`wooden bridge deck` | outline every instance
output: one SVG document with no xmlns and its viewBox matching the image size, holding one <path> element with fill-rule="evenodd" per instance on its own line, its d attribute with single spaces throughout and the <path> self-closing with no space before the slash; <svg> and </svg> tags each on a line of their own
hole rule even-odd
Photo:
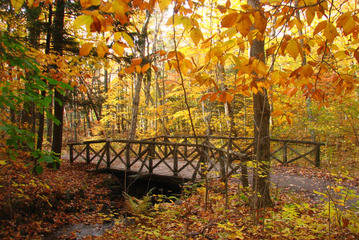
<svg viewBox="0 0 359 240">
<path fill-rule="evenodd" d="M 171 137 L 164 136 L 160 137 L 141 140 L 99 140 L 68 144 L 70 149 L 70 162 L 79 161 L 95 164 L 97 169 L 103 168 L 136 172 L 140 174 L 152 174 L 194 180 L 205 176 L 209 177 L 228 176 L 237 172 L 241 165 L 246 164 L 252 157 L 254 142 L 253 138 L 233 138 L 200 136 L 196 138 L 189 136 Z M 322 143 L 302 141 L 272 139 L 274 147 L 271 153 L 271 158 L 285 165 L 289 163 L 303 159 L 318 167 L 320 163 L 320 147 Z M 303 154 L 303 147 L 301 150 L 294 148 L 301 143 L 304 147 L 305 151 Z"/>
</svg>

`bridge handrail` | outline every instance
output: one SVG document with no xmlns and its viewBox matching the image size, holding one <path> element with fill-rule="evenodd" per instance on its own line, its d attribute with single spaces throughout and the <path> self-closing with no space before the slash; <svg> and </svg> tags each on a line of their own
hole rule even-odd
<svg viewBox="0 0 359 240">
<path fill-rule="evenodd" d="M 253 147 L 253 143 L 243 150 L 243 151 L 237 147 L 241 154 L 234 154 L 234 152 L 238 153 L 231 148 L 227 150 L 226 143 L 224 146 L 220 147 L 213 146 L 209 141 L 196 144 L 194 143 L 188 143 L 187 141 L 181 142 L 174 142 L 166 141 L 166 139 L 208 139 L 216 139 L 239 140 L 250 140 L 254 141 L 254 137 L 239 137 L 217 136 L 205 136 L 201 135 L 197 136 L 178 135 L 176 136 L 158 136 L 150 138 L 139 140 L 117 139 L 113 139 L 109 138 L 105 139 L 90 140 L 81 142 L 71 143 L 67 144 L 72 148 L 77 145 L 87 145 L 99 143 L 109 143 L 113 142 L 129 144 L 142 144 L 153 145 L 155 144 L 164 146 L 187 147 L 205 148 L 210 149 L 221 152 L 226 155 L 230 149 L 230 155 L 234 155 L 240 158 L 248 158 L 247 150 Z M 317 167 L 321 166 L 320 165 L 320 146 L 321 146 L 326 144 L 319 142 L 307 141 L 271 138 L 270 140 L 274 142 L 279 142 L 284 143 L 278 149 L 271 152 L 271 158 L 285 165 L 295 161 L 302 158 L 310 162 Z M 315 147 L 313 149 L 303 154 L 300 153 L 296 150 L 287 144 L 300 144 L 311 145 Z M 297 156 L 291 159 L 288 159 L 288 151 L 294 152 Z M 315 153 L 314 161 L 311 160 L 306 156 L 312 153 Z M 281 160 L 275 154 L 280 151 L 284 152 Z M 162 137 L 165 140 L 159 141 Z M 235 143 L 230 147 L 236 146 Z"/>
<path fill-rule="evenodd" d="M 220 139 L 224 139 L 243 140 L 254 140 L 254 137 L 233 137 L 223 136 L 207 135 L 209 136 L 203 135 L 194 136 L 188 135 L 184 135 L 168 136 L 162 135 L 156 137 L 150 138 L 147 139 L 167 138 L 201 138 L 206 139 L 204 138 Z M 310 141 L 302 140 L 281 139 L 274 138 L 270 138 L 270 141 L 280 142 L 295 143 L 305 144 L 318 145 L 325 145 L 325 143 L 321 142 Z"/>
</svg>

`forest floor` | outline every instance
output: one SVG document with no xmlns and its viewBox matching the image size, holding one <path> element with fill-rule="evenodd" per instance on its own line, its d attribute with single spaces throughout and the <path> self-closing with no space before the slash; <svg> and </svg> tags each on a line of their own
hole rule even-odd
<svg viewBox="0 0 359 240">
<path fill-rule="evenodd" d="M 358 198 L 359 179 L 335 176 L 322 169 L 274 166 L 271 176 L 272 182 L 275 186 L 272 191 L 275 206 L 265 211 L 254 214 L 246 204 L 249 196 L 239 190 L 239 184 L 230 180 L 229 189 L 229 209 L 224 209 L 223 185 L 216 181 L 210 184 L 207 204 L 204 202 L 206 189 L 202 186 L 190 190 L 191 194 L 179 201 L 168 203 L 156 203 L 150 210 L 146 207 L 139 211 L 141 204 L 146 204 L 144 200 L 129 201 L 111 193 L 109 186 L 113 180 L 108 174 L 88 173 L 89 167 L 79 163 L 70 165 L 65 159 L 58 171 L 48 169 L 39 177 L 32 175 L 20 161 L 0 167 L 1 174 L 0 185 L 7 188 L 0 195 L 0 239 L 7 239 L 105 239 L 268 239 L 302 239 L 304 233 L 307 239 L 328 239 L 328 234 L 335 239 L 358 239 L 359 233 L 354 229 L 359 229 L 358 217 L 359 211 L 353 207 Z M 337 200 L 339 208 L 335 207 L 328 213 L 322 199 Z M 254 224 L 255 220 L 261 223 L 259 228 Z M 340 207 L 340 202 L 348 202 L 344 204 Z M 328 192 L 327 186 L 333 190 Z"/>
</svg>

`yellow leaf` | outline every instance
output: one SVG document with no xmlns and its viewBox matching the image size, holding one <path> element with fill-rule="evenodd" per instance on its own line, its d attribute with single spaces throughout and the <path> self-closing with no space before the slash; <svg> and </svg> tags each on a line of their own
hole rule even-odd
<svg viewBox="0 0 359 240">
<path fill-rule="evenodd" d="M 158 3 L 161 10 L 162 11 L 166 10 L 171 2 L 173 0 L 159 0 Z"/>
<path fill-rule="evenodd" d="M 82 8 L 86 9 L 92 6 L 96 6 L 100 5 L 100 0 L 80 0 L 80 5 L 81 3 Z"/>
<path fill-rule="evenodd" d="M 108 48 L 104 42 L 99 42 L 98 46 L 97 47 L 97 52 L 98 56 L 102 58 L 103 57 L 105 56 L 109 49 Z"/>
<path fill-rule="evenodd" d="M 355 27 L 355 22 L 352 16 L 350 16 L 345 22 L 343 26 L 343 30 L 345 35 L 347 35 L 354 31 Z"/>
<path fill-rule="evenodd" d="M 15 11 L 15 13 L 18 13 L 21 8 L 23 5 L 25 1 L 26 0 L 11 0 L 11 3 Z"/>
<path fill-rule="evenodd" d="M 88 32 L 90 28 L 91 23 L 92 25 L 93 20 L 92 16 L 86 15 L 80 15 L 82 16 L 78 16 L 75 20 L 73 24 L 73 26 L 75 29 L 79 28 L 83 25 L 86 25 L 86 28 Z"/>
<path fill-rule="evenodd" d="M 27 6 L 30 8 L 32 8 L 34 3 L 34 0 L 28 0 L 27 2 Z"/>
<path fill-rule="evenodd" d="M 317 34 L 322 31 L 322 30 L 326 28 L 327 24 L 327 21 L 323 21 L 319 23 L 315 28 L 314 33 L 313 31 L 313 36 Z"/>
<path fill-rule="evenodd" d="M 116 41 L 120 40 L 122 36 L 121 32 L 115 32 L 114 35 L 114 40 Z"/>
<path fill-rule="evenodd" d="M 236 12 L 232 13 L 231 13 L 227 15 L 223 18 L 221 22 L 221 26 L 224 27 L 228 28 L 233 26 L 236 23 L 239 16 L 240 15 Z"/>
<path fill-rule="evenodd" d="M 146 71 L 147 73 L 147 71 L 150 67 L 150 64 L 148 63 L 144 65 L 141 70 L 141 71 L 143 75 Z"/>
<path fill-rule="evenodd" d="M 112 48 L 118 56 L 122 57 L 124 53 L 124 48 L 120 43 L 116 42 L 115 42 L 112 47 Z"/>
<path fill-rule="evenodd" d="M 129 11 L 129 7 L 127 3 L 125 1 L 121 0 L 114 0 L 112 3 L 112 8 L 114 12 L 120 16 L 124 17 L 126 16 L 126 12 Z"/>
<path fill-rule="evenodd" d="M 191 37 L 193 42 L 197 45 L 203 38 L 203 36 L 201 30 L 200 30 L 197 28 L 193 28 L 190 34 Z"/>
<path fill-rule="evenodd" d="M 286 45 L 286 50 L 290 56 L 294 58 L 295 59 L 296 59 L 299 53 L 299 47 L 297 41 L 292 39 L 293 40 L 289 40 L 287 46 Z"/>
<path fill-rule="evenodd" d="M 93 47 L 93 43 L 84 43 L 81 47 L 79 51 L 79 55 L 82 56 L 87 56 L 90 52 Z"/>
<path fill-rule="evenodd" d="M 129 36 L 126 32 L 122 32 L 122 36 L 128 44 L 132 47 L 134 47 L 134 43 L 133 40 L 130 35 Z"/>
<path fill-rule="evenodd" d="M 343 60 L 349 57 L 348 56 L 346 53 L 346 51 L 338 51 L 334 53 L 334 57 L 338 60 Z"/>
<path fill-rule="evenodd" d="M 335 26 L 331 23 L 328 23 L 324 31 L 324 36 L 326 37 L 329 42 L 333 42 L 336 37 L 337 35 L 338 37 L 338 33 Z"/>
<path fill-rule="evenodd" d="M 5 165 L 6 163 L 6 161 L 4 160 L 0 160 L 0 165 Z"/>
</svg>

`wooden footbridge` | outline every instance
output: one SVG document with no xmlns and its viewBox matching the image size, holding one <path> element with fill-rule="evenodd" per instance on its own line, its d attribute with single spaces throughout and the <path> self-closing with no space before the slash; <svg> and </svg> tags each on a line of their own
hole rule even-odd
<svg viewBox="0 0 359 240">
<path fill-rule="evenodd" d="M 242 167 L 253 158 L 254 146 L 254 139 L 247 137 L 232 137 L 234 138 L 215 136 L 161 136 L 157 137 L 139 140 L 113 140 L 111 139 L 87 141 L 69 144 L 70 162 L 79 161 L 85 162 L 89 164 L 95 164 L 96 170 L 101 169 L 109 169 L 125 171 L 144 175 L 148 174 L 153 175 L 165 176 L 194 181 L 199 178 L 220 176 L 229 176 L 237 172 L 241 168 L 241 174 L 247 175 L 246 168 Z M 320 148 L 323 143 L 304 141 L 271 139 L 271 158 L 285 165 L 302 159 L 318 167 L 320 166 Z"/>
</svg>

